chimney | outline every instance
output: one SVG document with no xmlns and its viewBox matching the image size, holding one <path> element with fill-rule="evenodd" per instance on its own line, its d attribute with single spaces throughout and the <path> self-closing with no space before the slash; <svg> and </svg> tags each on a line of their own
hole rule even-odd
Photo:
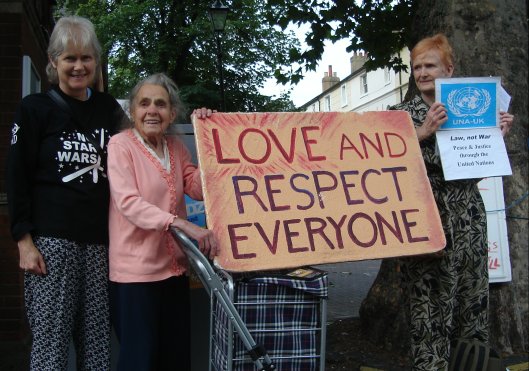
<svg viewBox="0 0 529 371">
<path fill-rule="evenodd" d="M 367 54 L 362 51 L 356 51 L 350 59 L 351 70 L 351 74 L 355 73 L 357 71 L 362 68 L 365 63 L 367 59 Z"/>
<path fill-rule="evenodd" d="M 328 72 L 324 72 L 324 76 L 322 80 L 322 91 L 325 91 L 332 87 L 340 82 L 340 78 L 336 76 L 338 75 L 337 74 L 332 72 L 332 65 L 328 65 Z"/>
</svg>

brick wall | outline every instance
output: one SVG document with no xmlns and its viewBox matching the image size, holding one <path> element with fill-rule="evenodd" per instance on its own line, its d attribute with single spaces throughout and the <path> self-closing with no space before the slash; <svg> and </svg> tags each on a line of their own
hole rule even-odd
<svg viewBox="0 0 529 371">
<path fill-rule="evenodd" d="M 18 340 L 26 335 L 23 306 L 23 298 L 22 275 L 18 268 L 17 249 L 9 234 L 9 224 L 5 202 L 5 158 L 10 139 L 11 124 L 13 119 L 15 107 L 20 100 L 21 92 L 21 71 L 22 61 L 20 60 L 22 39 L 21 24 L 21 14 L 5 14 L 0 14 L 0 64 L 1 68 L 0 77 L 0 191 L 3 197 L 0 213 L 0 341 Z"/>
<path fill-rule="evenodd" d="M 1 248 L 0 253 L 0 341 L 13 341 L 23 339 L 27 334 L 26 324 L 24 310 L 23 291 L 23 287 L 22 283 L 23 275 L 18 267 L 18 252 L 14 243 L 8 233 L 9 229 L 8 217 L 5 214 L 5 210 L 1 210 L 0 221 L 0 244 Z"/>
<path fill-rule="evenodd" d="M 48 37 L 52 26 L 51 15 L 51 7 L 54 1 L 36 0 L 0 0 L 0 342 L 21 340 L 29 336 L 25 317 L 23 295 L 23 275 L 18 266 L 18 251 L 15 244 L 10 237 L 6 203 L 5 172 L 6 155 L 11 136 L 11 128 L 16 108 L 21 99 L 22 91 L 22 56 L 29 55 L 43 82 L 42 91 L 47 88 L 45 69 L 47 61 L 46 52 Z"/>
</svg>

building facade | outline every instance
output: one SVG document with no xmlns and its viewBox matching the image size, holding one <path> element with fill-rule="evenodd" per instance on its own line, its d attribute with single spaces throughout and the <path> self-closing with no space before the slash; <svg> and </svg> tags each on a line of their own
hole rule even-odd
<svg viewBox="0 0 529 371">
<path fill-rule="evenodd" d="M 300 107 L 301 111 L 310 112 L 324 112 L 333 111 L 344 112 L 349 111 L 358 112 L 386 110 L 390 106 L 402 102 L 407 91 L 410 74 L 404 71 L 396 72 L 388 68 L 378 69 L 374 71 L 367 71 L 364 64 L 368 56 L 362 52 L 356 52 L 350 59 L 351 73 L 341 81 L 333 71 L 330 65 L 322 80 L 322 93 L 318 95 Z M 409 53 L 407 49 L 400 52 L 400 56 L 405 64 L 409 66 Z"/>
</svg>

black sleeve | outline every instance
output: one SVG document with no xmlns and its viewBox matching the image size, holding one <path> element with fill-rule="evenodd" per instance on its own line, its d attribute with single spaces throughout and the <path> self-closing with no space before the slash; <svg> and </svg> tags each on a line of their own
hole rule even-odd
<svg viewBox="0 0 529 371">
<path fill-rule="evenodd" d="M 8 150 L 7 163 L 7 171 L 6 175 L 7 181 L 8 210 L 11 224 L 11 233 L 15 241 L 20 240 L 26 233 L 30 233 L 34 228 L 31 212 L 32 208 L 32 196 L 33 174 L 35 174 L 37 162 L 39 143 L 39 124 L 42 125 L 30 104 L 31 99 L 25 99 L 18 108 L 12 128 L 10 146 Z"/>
</svg>

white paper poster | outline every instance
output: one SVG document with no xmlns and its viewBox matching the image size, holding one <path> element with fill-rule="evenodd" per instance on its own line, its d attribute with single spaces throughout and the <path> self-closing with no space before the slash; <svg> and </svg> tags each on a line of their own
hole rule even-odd
<svg viewBox="0 0 529 371">
<path fill-rule="evenodd" d="M 467 179 L 511 175 L 512 173 L 504 141 L 501 132 L 499 128 L 494 127 L 489 129 L 444 130 L 436 132 L 438 149 L 440 154 L 443 170 L 445 180 Z"/>
<path fill-rule="evenodd" d="M 500 102 L 498 98 L 500 94 L 501 81 L 499 77 L 475 77 L 473 78 L 446 78 L 436 79 L 435 83 L 436 87 L 436 101 L 442 102 L 446 106 L 448 113 L 448 120 L 441 128 L 441 130 L 458 129 L 467 129 L 499 127 L 498 117 L 499 119 Z"/>
<path fill-rule="evenodd" d="M 436 133 L 438 149 L 441 159 L 445 180 L 451 180 L 511 175 L 512 173 L 507 153 L 499 124 L 499 114 L 504 98 L 499 77 L 478 77 L 474 78 L 460 78 L 436 79 L 436 101 L 442 102 L 448 110 L 448 120 Z"/>
<path fill-rule="evenodd" d="M 498 282 L 507 282 L 512 280 L 511 265 L 510 261 L 505 209 L 502 179 L 501 177 L 484 178 L 478 185 L 487 213 L 487 225 L 489 282 L 493 283 Z"/>
</svg>

